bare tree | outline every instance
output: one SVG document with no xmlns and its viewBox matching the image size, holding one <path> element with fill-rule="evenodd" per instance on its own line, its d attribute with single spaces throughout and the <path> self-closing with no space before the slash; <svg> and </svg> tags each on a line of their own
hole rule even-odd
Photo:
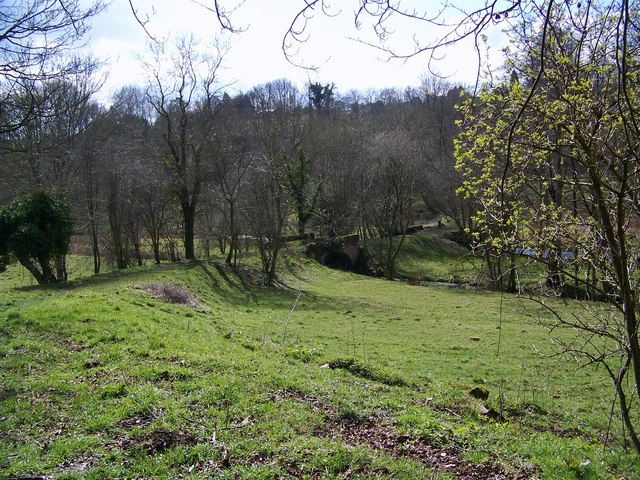
<svg viewBox="0 0 640 480">
<path fill-rule="evenodd" d="M 1 105 L 15 111 L 19 106 L 22 110 L 15 115 L 22 118 L 20 125 L 3 134 L 0 149 L 4 155 L 0 167 L 2 174 L 0 182 L 4 187 L 9 197 L 37 191 L 49 191 L 62 195 L 72 202 L 76 196 L 77 183 L 73 181 L 79 171 L 83 150 L 83 136 L 100 114 L 100 106 L 91 98 L 98 86 L 91 77 L 95 63 L 90 59 L 85 59 L 86 64 L 92 66 L 82 73 L 78 71 L 64 78 L 54 78 L 41 81 L 29 91 L 16 92 L 9 105 Z M 66 278 L 66 265 L 65 256 L 56 259 L 58 278 Z"/>
<path fill-rule="evenodd" d="M 461 93 L 463 89 L 455 86 L 446 80 L 432 75 L 425 75 L 421 80 L 421 84 L 409 104 L 410 114 L 407 127 L 418 141 L 420 146 L 422 187 L 421 196 L 426 207 L 453 220 L 461 231 L 471 226 L 470 222 L 475 206 L 471 200 L 460 196 L 456 192 L 462 183 L 462 176 L 455 170 L 454 139 L 459 130 L 455 122 L 461 118 L 456 109 L 456 105 L 462 102 Z"/>
<path fill-rule="evenodd" d="M 24 118 L 21 125 L 4 134 L 0 147 L 4 154 L 4 162 L 7 169 L 4 179 L 8 184 L 7 189 L 18 190 L 18 194 L 37 189 L 48 189 L 63 193 L 67 192 L 75 166 L 76 148 L 85 131 L 98 115 L 100 108 L 92 98 L 98 87 L 91 77 L 94 69 L 89 69 L 85 74 L 41 82 L 30 91 L 21 93 L 8 108 L 16 109 L 19 104 L 22 111 L 16 115 Z M 89 58 L 86 62 L 95 65 Z"/>
<path fill-rule="evenodd" d="M 215 130 L 208 140 L 209 150 L 211 154 L 213 176 L 211 185 L 216 203 L 214 207 L 219 213 L 222 220 L 218 234 L 224 237 L 222 243 L 225 247 L 228 239 L 229 250 L 225 262 L 236 267 L 238 255 L 240 251 L 240 232 L 241 216 L 240 212 L 241 198 L 248 174 L 257 155 L 251 132 L 251 122 L 254 111 L 248 96 L 240 95 L 234 99 L 225 96 L 216 113 L 218 119 Z"/>
<path fill-rule="evenodd" d="M 394 279 L 396 260 L 405 240 L 412 218 L 414 204 L 417 197 L 417 145 L 403 132 L 397 131 L 389 133 L 378 133 L 368 142 L 367 151 L 371 167 L 369 173 L 370 183 L 365 196 L 365 204 L 362 208 L 365 218 L 365 223 L 376 235 L 379 240 L 374 258 L 386 279 Z"/>
<path fill-rule="evenodd" d="M 248 181 L 246 199 L 247 205 L 242 209 L 245 213 L 249 233 L 257 245 L 262 265 L 262 272 L 265 285 L 273 285 L 276 279 L 278 261 L 280 252 L 284 244 L 283 232 L 285 227 L 286 218 L 290 213 L 287 193 L 282 186 L 280 178 L 281 172 L 275 165 L 268 162 L 263 158 L 254 162 L 252 171 Z"/>
<path fill-rule="evenodd" d="M 251 203 L 246 210 L 251 231 L 257 242 L 262 261 L 266 284 L 271 285 L 275 279 L 278 256 L 283 243 L 283 233 L 289 210 L 289 194 L 285 187 L 284 178 L 286 170 L 286 159 L 296 154 L 304 133 L 305 121 L 302 97 L 294 85 L 285 80 L 278 80 L 255 88 L 249 94 L 255 112 L 253 116 L 252 126 L 259 155 L 254 161 L 250 179 Z"/>
<path fill-rule="evenodd" d="M 161 249 L 163 236 L 171 210 L 175 208 L 173 196 L 170 190 L 170 183 L 167 178 L 164 170 L 153 162 L 142 165 L 139 174 L 139 184 L 134 193 L 134 198 L 138 204 L 137 212 L 142 226 L 146 235 L 146 239 L 150 245 L 155 263 L 160 264 L 162 256 Z"/>
<path fill-rule="evenodd" d="M 334 115 L 314 115 L 309 121 L 303 147 L 313 161 L 309 173 L 312 187 L 308 193 L 311 200 L 317 195 L 316 216 L 322 234 L 329 237 L 353 233 L 357 230 L 360 216 L 358 212 L 358 201 L 362 178 L 366 170 L 364 147 L 370 124 L 362 96 L 359 92 L 350 92 L 349 96 L 336 98 L 336 104 L 340 105 Z"/>
<path fill-rule="evenodd" d="M 235 33 L 241 32 L 242 28 L 234 26 L 231 19 L 233 12 L 245 2 L 240 0 L 230 8 L 226 7 L 222 1 L 214 0 L 212 6 L 199 0 L 189 0 L 193 3 L 201 7 L 215 16 L 221 29 L 227 31 Z M 138 0 L 128 0 L 129 5 L 135 19 L 151 39 L 157 41 L 149 31 L 147 27 L 152 20 L 154 10 L 149 14 L 140 11 Z"/>
<path fill-rule="evenodd" d="M 88 30 L 90 19 L 102 11 L 107 4 L 101 0 L 83 2 L 79 0 L 29 0 L 13 1 L 3 2 L 0 18 L 0 103 L 3 107 L 0 111 L 0 135 L 13 131 L 23 126 L 35 115 L 43 115 L 39 106 L 41 102 L 51 102 L 52 98 L 60 96 L 59 90 L 49 88 L 44 96 L 40 85 L 44 82 L 64 88 L 64 80 L 85 70 L 90 65 L 67 55 L 82 39 Z"/>
<path fill-rule="evenodd" d="M 224 52 L 219 43 L 213 46 L 215 53 L 199 54 L 196 41 L 192 38 L 181 38 L 172 50 L 168 51 L 164 44 L 156 44 L 151 47 L 155 57 L 154 63 L 146 64 L 149 75 L 147 97 L 155 109 L 163 126 L 167 159 L 166 166 L 174 177 L 175 193 L 182 211 L 185 259 L 195 259 L 195 226 L 197 206 L 204 180 L 203 166 L 203 148 L 212 128 L 212 116 L 217 101 L 217 74 L 223 60 Z"/>
</svg>

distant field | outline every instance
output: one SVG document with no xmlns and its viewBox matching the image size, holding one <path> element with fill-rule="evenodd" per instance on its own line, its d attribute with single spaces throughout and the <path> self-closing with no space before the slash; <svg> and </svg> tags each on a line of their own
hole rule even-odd
<svg viewBox="0 0 640 480">
<path fill-rule="evenodd" d="M 443 237 L 444 231 L 434 228 L 429 228 L 423 233 L 406 237 L 396 265 L 397 275 L 403 278 L 421 281 L 461 283 L 462 282 L 471 283 L 476 281 L 481 274 L 478 261 L 472 256 L 468 250 Z"/>
<path fill-rule="evenodd" d="M 309 261 L 290 256 L 281 289 L 264 289 L 254 282 L 255 272 L 243 266 L 239 274 L 217 263 L 198 262 L 144 267 L 90 277 L 91 262 L 75 256 L 70 262 L 72 280 L 68 285 L 38 287 L 16 266 L 0 277 L 0 472 L 8 478 L 42 475 L 46 478 L 414 478 L 640 479 L 640 463 L 636 455 L 623 453 L 618 419 L 614 418 L 607 436 L 613 391 L 602 373 L 554 353 L 553 338 L 541 323 L 547 313 L 525 298 L 460 288 L 408 285 L 328 270 Z M 446 281 L 465 274 L 466 266 L 427 238 L 415 237 L 398 269 L 404 277 Z M 585 306 L 579 302 L 554 300 L 558 309 L 579 314 Z M 573 332 L 553 332 L 568 338 Z"/>
</svg>

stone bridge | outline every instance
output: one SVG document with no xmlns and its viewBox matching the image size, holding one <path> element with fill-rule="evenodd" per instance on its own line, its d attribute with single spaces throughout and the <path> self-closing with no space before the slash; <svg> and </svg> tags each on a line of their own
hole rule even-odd
<svg viewBox="0 0 640 480">
<path fill-rule="evenodd" d="M 360 273 L 366 273 L 368 270 L 366 256 L 364 250 L 360 245 L 359 235 L 355 234 L 328 240 L 317 240 L 308 244 L 305 250 L 306 256 L 315 260 L 323 265 L 333 268 Z"/>
</svg>

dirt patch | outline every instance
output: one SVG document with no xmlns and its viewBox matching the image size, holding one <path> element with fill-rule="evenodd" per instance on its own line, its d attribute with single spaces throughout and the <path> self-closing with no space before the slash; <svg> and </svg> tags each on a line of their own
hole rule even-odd
<svg viewBox="0 0 640 480">
<path fill-rule="evenodd" d="M 143 442 L 145 449 L 149 455 L 154 455 L 162 452 L 167 449 L 180 445 L 194 445 L 197 443 L 197 439 L 192 435 L 187 433 L 187 434 L 165 430 L 157 430 L 145 436 Z"/>
<path fill-rule="evenodd" d="M 117 426 L 130 430 L 131 429 L 137 428 L 139 429 L 147 426 L 151 424 L 155 417 L 150 413 L 137 416 L 130 417 L 118 420 L 116 423 Z"/>
<path fill-rule="evenodd" d="M 271 395 L 268 399 L 269 402 L 284 400 L 289 400 L 296 401 L 309 406 L 312 411 L 317 412 L 322 412 L 328 415 L 335 413 L 333 409 L 326 400 L 295 390 L 288 389 L 288 390 L 279 391 Z"/>
<path fill-rule="evenodd" d="M 102 364 L 100 361 L 96 360 L 89 360 L 91 361 L 86 361 L 83 365 L 84 368 L 87 369 L 91 369 L 96 368 L 102 366 Z"/>
<path fill-rule="evenodd" d="M 105 446 L 110 449 L 113 448 L 121 451 L 125 451 L 136 445 L 142 445 L 144 449 L 150 441 L 150 435 L 144 435 L 134 438 L 130 438 L 130 432 L 141 430 L 150 426 L 154 420 L 158 415 L 162 415 L 162 410 L 156 413 L 146 412 L 117 420 L 113 425 L 119 429 L 117 430 L 109 428 L 107 430 L 112 437 L 112 440 L 105 443 Z"/>
<path fill-rule="evenodd" d="M 61 466 L 60 471 L 62 474 L 81 473 L 89 470 L 97 464 L 98 460 L 94 458 L 88 457 L 82 457 L 72 460 L 68 460 L 64 462 Z"/>
<path fill-rule="evenodd" d="M 271 395 L 268 401 L 291 400 L 307 405 L 314 411 L 323 413 L 326 419 L 325 426 L 314 433 L 319 436 L 338 440 L 351 445 L 364 445 L 387 454 L 419 461 L 432 470 L 448 473 L 455 478 L 505 480 L 527 480 L 535 478 L 536 467 L 507 466 L 496 461 L 489 461 L 481 463 L 473 463 L 463 459 L 464 450 L 458 447 L 433 445 L 419 438 L 394 432 L 393 427 L 388 421 L 378 418 L 362 421 L 346 417 L 340 418 L 335 409 L 326 400 L 294 390 L 282 390 Z M 296 468 L 295 461 L 288 469 L 295 474 Z M 448 413 L 459 416 L 448 409 L 443 409 Z"/>
<path fill-rule="evenodd" d="M 1 389 L 0 392 L 0 401 L 3 401 L 17 396 L 17 391 L 12 389 Z"/>
<path fill-rule="evenodd" d="M 70 352 L 79 353 L 77 352 L 81 352 L 86 349 L 85 348 L 85 347 L 67 339 L 64 339 L 60 341 L 60 345 L 65 349 Z"/>
<path fill-rule="evenodd" d="M 431 445 L 409 435 L 402 435 L 391 431 L 388 426 L 372 420 L 360 422 L 345 418 L 324 431 L 318 433 L 323 436 L 340 439 L 346 443 L 353 445 L 366 445 L 373 449 L 397 456 L 419 461 L 429 468 L 438 471 L 448 473 L 456 478 L 473 479 L 514 480 L 525 480 L 533 478 L 536 471 L 535 467 L 525 468 L 511 468 L 509 472 L 501 463 L 490 461 L 479 463 L 473 463 L 462 459 L 463 450 L 456 447 L 443 447 Z"/>
<path fill-rule="evenodd" d="M 178 304 L 193 307 L 200 307 L 201 305 L 197 300 L 190 292 L 180 285 L 163 283 L 153 283 L 151 284 L 145 284 L 135 288 L 140 288 L 148 293 L 157 300 L 167 303 Z"/>
<path fill-rule="evenodd" d="M 333 469 L 330 473 L 323 467 L 309 465 L 310 461 L 315 454 L 312 450 L 306 450 L 299 453 L 299 457 L 293 458 L 280 458 L 277 456 L 266 455 L 260 452 L 256 452 L 243 462 L 247 467 L 258 464 L 272 467 L 279 466 L 285 473 L 281 476 L 279 475 L 274 478 L 298 478 L 317 479 L 326 478 L 332 474 L 331 478 L 350 478 L 353 476 L 357 476 L 361 478 L 369 478 L 382 476 L 391 478 L 391 473 L 389 469 L 383 466 L 378 468 L 368 464 L 345 464 L 343 468 Z"/>
</svg>

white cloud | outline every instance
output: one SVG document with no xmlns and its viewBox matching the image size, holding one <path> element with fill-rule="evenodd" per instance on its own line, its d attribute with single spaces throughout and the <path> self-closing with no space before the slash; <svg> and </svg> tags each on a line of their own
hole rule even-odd
<svg viewBox="0 0 640 480">
<path fill-rule="evenodd" d="M 319 12 L 308 24 L 309 40 L 299 45 L 299 53 L 294 59 L 306 65 L 317 65 L 317 71 L 309 71 L 294 66 L 287 61 L 281 48 L 283 37 L 301 4 L 301 0 L 246 0 L 232 16 L 234 25 L 246 29 L 243 33 L 232 35 L 230 39 L 232 46 L 223 64 L 222 83 L 234 83 L 234 89 L 245 91 L 258 84 L 284 77 L 302 85 L 308 80 L 335 83 L 339 91 L 344 92 L 352 89 L 365 90 L 371 88 L 404 87 L 418 84 L 420 76 L 427 71 L 428 58 L 425 54 L 403 62 L 396 60 L 385 62 L 383 53 L 347 37 L 359 37 L 372 42 L 376 40 L 369 29 L 356 30 L 354 26 L 353 11 L 358 2 L 344 0 L 341 5 L 348 4 L 334 17 L 328 17 Z M 148 36 L 135 20 L 127 0 L 115 0 L 106 12 L 94 19 L 90 47 L 95 56 L 108 59 L 109 78 L 104 91 L 111 93 L 125 84 L 143 82 L 142 67 L 135 57 L 147 51 Z M 133 0 L 140 18 L 148 18 L 147 29 L 155 38 L 164 39 L 189 33 L 208 41 L 221 33 L 214 14 L 190 0 Z M 431 66 L 440 73 L 451 76 L 452 81 L 470 83 L 475 79 L 476 56 L 471 43 L 467 42 L 445 51 L 446 57 Z M 395 39 L 410 46 L 414 34 L 425 37 L 432 34 L 425 26 L 423 31 L 409 32 L 403 36 L 397 32 Z M 224 0 L 227 5 L 232 5 L 234 0 Z"/>
</svg>

